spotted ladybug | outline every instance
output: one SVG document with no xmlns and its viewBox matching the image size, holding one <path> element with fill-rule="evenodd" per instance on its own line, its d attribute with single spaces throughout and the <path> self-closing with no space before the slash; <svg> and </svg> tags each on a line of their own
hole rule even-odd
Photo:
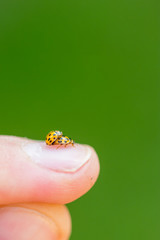
<svg viewBox="0 0 160 240">
<path fill-rule="evenodd" d="M 53 145 L 57 139 L 62 137 L 63 133 L 60 131 L 52 131 L 48 133 L 46 137 L 46 144 L 49 145 Z"/>
<path fill-rule="evenodd" d="M 57 139 L 54 143 L 54 145 L 65 145 L 66 148 L 66 145 L 72 144 L 73 147 L 74 145 L 74 141 L 66 136 L 62 136 L 58 138 Z"/>
</svg>

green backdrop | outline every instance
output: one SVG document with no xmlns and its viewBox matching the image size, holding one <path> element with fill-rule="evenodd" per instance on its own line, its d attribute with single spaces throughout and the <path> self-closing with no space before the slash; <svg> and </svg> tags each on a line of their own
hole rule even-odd
<svg viewBox="0 0 160 240">
<path fill-rule="evenodd" d="M 160 152 L 159 148 L 160 132 L 158 65 L 159 32 L 158 27 L 158 2 L 150 0 L 113 0 L 103 0 L 57 1 L 47 0 L 43 1 L 29 0 L 25 1 L 15 0 L 0 0 L 0 7 L 0 133 L 5 134 L 23 136 L 35 139 L 44 139 L 47 133 L 52 129 L 62 130 L 77 142 L 89 144 L 95 148 L 99 156 L 101 165 L 101 173 L 98 181 L 92 190 L 80 199 L 68 205 L 71 212 L 73 223 L 73 231 L 71 239 L 142 240 L 160 240 L 160 176 Z"/>
</svg>

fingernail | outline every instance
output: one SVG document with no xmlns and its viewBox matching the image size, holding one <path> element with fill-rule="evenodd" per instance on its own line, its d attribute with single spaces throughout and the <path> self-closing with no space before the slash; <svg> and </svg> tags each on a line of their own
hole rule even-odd
<svg viewBox="0 0 160 240">
<path fill-rule="evenodd" d="M 57 239 L 58 231 L 58 230 L 55 223 L 48 217 L 33 210 L 31 210 L 19 207 L 5 207 L 0 209 L 0 239 L 11 240 L 25 240 L 29 239 L 40 240 L 50 240 Z"/>
<path fill-rule="evenodd" d="M 45 167 L 55 171 L 64 172 L 74 172 L 78 170 L 81 167 L 90 159 L 91 153 L 91 149 L 89 146 L 80 144 L 74 144 L 74 146 L 70 145 L 65 146 L 61 146 L 57 149 L 57 145 L 49 146 L 44 143 L 46 142 L 36 141 L 32 141 L 28 143 L 24 145 L 23 144 L 23 149 L 25 152 L 29 157 L 33 161 L 43 167 Z"/>
</svg>

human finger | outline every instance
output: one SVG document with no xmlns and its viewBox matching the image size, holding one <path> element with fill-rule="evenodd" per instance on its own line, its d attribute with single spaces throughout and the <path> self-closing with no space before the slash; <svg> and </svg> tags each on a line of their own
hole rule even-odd
<svg viewBox="0 0 160 240">
<path fill-rule="evenodd" d="M 22 202 L 38 202 L 57 203 L 64 204 L 72 201 L 78 198 L 87 192 L 95 183 L 99 173 L 99 163 L 97 155 L 93 148 L 89 146 L 80 144 L 75 144 L 75 147 L 71 146 L 63 147 L 62 145 L 58 150 L 56 146 L 48 146 L 42 141 L 36 141 L 23 138 L 5 136 L 1 136 L 0 141 L 0 204 L 4 204 Z"/>
<path fill-rule="evenodd" d="M 70 215 L 66 207 L 62 205 L 42 204 L 14 204 L 6 206 L 2 206 L 0 209 L 0 239 L 11 240 L 28 240 L 32 239 L 37 240 L 68 240 L 71 232 L 71 220 Z"/>
</svg>

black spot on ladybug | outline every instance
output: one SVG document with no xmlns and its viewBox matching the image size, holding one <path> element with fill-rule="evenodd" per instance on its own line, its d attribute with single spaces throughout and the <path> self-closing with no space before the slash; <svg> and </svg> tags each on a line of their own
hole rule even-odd
<svg viewBox="0 0 160 240">
<path fill-rule="evenodd" d="M 48 142 L 50 139 L 51 138 L 48 138 Z"/>
<path fill-rule="evenodd" d="M 48 135 L 51 136 L 51 134 Z"/>
<path fill-rule="evenodd" d="M 61 139 L 60 141 L 59 139 L 58 143 L 62 143 Z"/>
<path fill-rule="evenodd" d="M 67 141 L 64 142 L 67 143 Z"/>
</svg>

